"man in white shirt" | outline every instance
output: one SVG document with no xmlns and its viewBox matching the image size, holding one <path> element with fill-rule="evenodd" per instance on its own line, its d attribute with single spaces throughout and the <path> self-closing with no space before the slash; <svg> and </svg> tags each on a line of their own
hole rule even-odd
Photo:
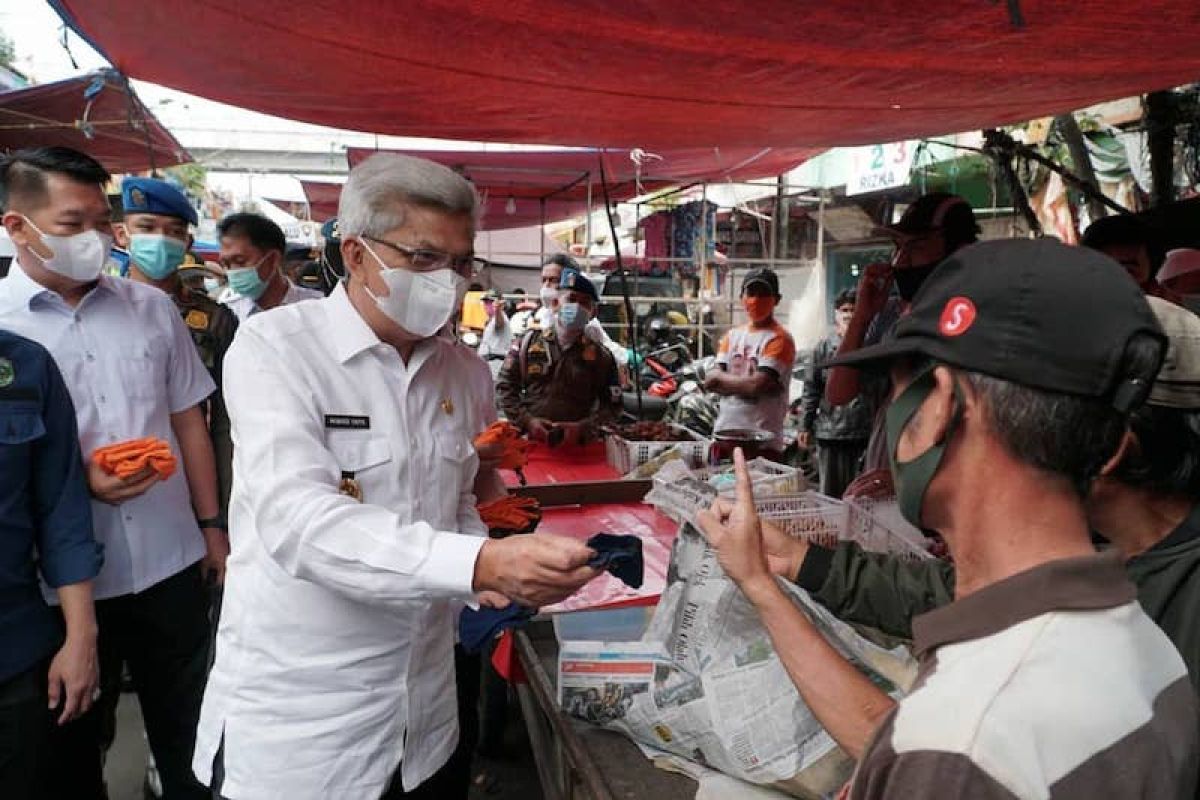
<svg viewBox="0 0 1200 800">
<path fill-rule="evenodd" d="M 111 210 L 103 188 L 109 173 L 89 156 L 66 148 L 39 148 L 15 152 L 0 160 L 0 197 L 3 223 L 18 252 L 10 273 L 0 284 L 0 326 L 37 341 L 51 352 L 63 375 L 75 407 L 82 453 L 86 461 L 96 539 L 105 546 L 105 563 L 95 582 L 101 696 L 93 710 L 76 722 L 56 728 L 50 748 L 64 768 L 51 771 L 43 797 L 102 797 L 101 749 L 104 721 L 119 697 L 122 662 L 129 664 L 152 748 L 168 798 L 206 797 L 189 768 L 207 661 L 207 599 L 202 571 L 220 582 L 229 545 L 219 511 L 215 462 L 202 404 L 215 388 L 170 297 L 153 287 L 101 274 L 112 242 Z M 96 448 L 142 437 L 166 440 L 182 468 L 164 480 L 150 469 L 124 480 L 103 471 L 90 458 Z"/>
<path fill-rule="evenodd" d="M 236 213 L 223 218 L 217 225 L 220 245 L 220 262 L 226 271 L 228 290 L 219 301 L 232 309 L 241 323 L 258 312 L 311 299 L 321 299 L 324 295 L 319 291 L 298 286 L 286 277 L 282 270 L 287 248 L 286 239 L 282 229 L 267 217 L 251 213 Z"/>
<path fill-rule="evenodd" d="M 493 379 L 498 375 L 501 365 L 511 348 L 514 336 L 512 326 L 504 310 L 502 294 L 493 288 L 485 294 L 482 301 L 489 319 L 482 333 L 477 353 L 488 364 Z"/>
<path fill-rule="evenodd" d="M 453 662 L 456 614 L 465 601 L 504 605 L 504 596 L 534 607 L 568 596 L 598 573 L 586 565 L 593 551 L 574 540 L 539 534 L 488 541 L 472 492 L 479 461 L 471 442 L 489 412 L 477 389 L 487 381 L 484 364 L 468 350 L 436 336 L 460 303 L 474 264 L 472 249 L 479 202 L 471 184 L 450 169 L 418 159 L 379 153 L 353 169 L 340 197 L 339 220 L 347 279 L 322 302 L 302 303 L 251 318 L 243 325 L 226 361 L 225 386 L 235 445 L 235 474 L 230 514 L 233 546 L 213 669 L 204 702 L 194 761 L 195 774 L 225 798 L 448 798 L 444 765 L 458 739 Z"/>
</svg>

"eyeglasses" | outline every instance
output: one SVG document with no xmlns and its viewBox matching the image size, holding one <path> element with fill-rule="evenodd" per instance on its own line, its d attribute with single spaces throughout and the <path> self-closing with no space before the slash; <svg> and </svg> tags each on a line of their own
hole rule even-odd
<svg viewBox="0 0 1200 800">
<path fill-rule="evenodd" d="M 372 241 L 390 248 L 406 258 L 412 267 L 420 271 L 429 271 L 441 269 L 451 269 L 464 278 L 469 279 L 477 276 L 487 263 L 484 259 L 478 258 L 473 255 L 465 256 L 457 256 L 439 250 L 420 248 L 414 248 L 370 236 L 364 236 Z"/>
</svg>

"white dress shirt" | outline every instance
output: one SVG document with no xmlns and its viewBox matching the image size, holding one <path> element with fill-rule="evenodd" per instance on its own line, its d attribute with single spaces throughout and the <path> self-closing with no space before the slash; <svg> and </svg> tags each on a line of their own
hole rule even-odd
<svg viewBox="0 0 1200 800">
<path fill-rule="evenodd" d="M 219 302 L 229 307 L 236 315 L 240 324 L 250 316 L 264 311 L 258 305 L 256 300 L 239 294 L 227 288 Z M 294 304 L 303 301 L 323 298 L 324 296 L 320 291 L 299 286 L 286 278 L 288 287 L 278 307 Z"/>
<path fill-rule="evenodd" d="M 198 777 L 209 784 L 214 756 L 224 738 L 225 795 L 234 799 L 379 798 L 399 763 L 406 791 L 422 783 L 448 759 L 458 739 L 453 651 L 458 610 L 471 599 L 474 563 L 486 536 L 471 489 L 479 463 L 471 441 L 490 413 L 478 387 L 491 383 L 484 364 L 467 348 L 435 337 L 419 345 L 407 364 L 369 329 L 339 285 L 328 299 L 286 306 L 255 315 L 243 324 L 224 362 L 224 388 L 235 446 L 230 521 L 231 552 L 213 670 L 204 699 L 193 766 Z M 362 502 L 338 491 L 346 478 L 359 484 Z"/>
<path fill-rule="evenodd" d="M 41 343 L 52 354 L 65 380 L 75 408 L 82 453 L 87 460 L 98 447 L 152 435 L 168 442 L 180 465 L 170 479 L 154 484 L 146 493 L 115 506 L 95 500 L 91 504 L 96 539 L 104 545 L 104 565 L 93 586 L 96 600 L 143 591 L 183 570 L 204 556 L 205 544 L 195 519 L 181 454 L 169 417 L 199 404 L 216 389 L 196 351 L 190 335 L 171 299 L 157 288 L 105 275 L 73 310 L 59 295 L 34 282 L 15 261 L 7 277 L 0 281 L 0 326 Z M 43 588 L 48 601 L 57 602 L 55 593 Z"/>
</svg>

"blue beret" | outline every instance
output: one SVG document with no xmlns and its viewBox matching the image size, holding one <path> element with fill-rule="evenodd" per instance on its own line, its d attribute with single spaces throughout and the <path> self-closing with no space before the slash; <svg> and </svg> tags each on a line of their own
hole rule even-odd
<svg viewBox="0 0 1200 800">
<path fill-rule="evenodd" d="M 126 215 L 140 213 L 157 214 L 180 218 L 193 225 L 199 224 L 195 209 L 182 192 L 167 182 L 158 179 L 139 177 L 126 177 L 121 188 L 123 209 Z"/>
<path fill-rule="evenodd" d="M 567 268 L 562 271 L 559 286 L 560 290 L 571 290 L 580 292 L 589 295 L 593 300 L 598 301 L 599 297 L 594 284 L 580 272 L 575 269 Z"/>
</svg>

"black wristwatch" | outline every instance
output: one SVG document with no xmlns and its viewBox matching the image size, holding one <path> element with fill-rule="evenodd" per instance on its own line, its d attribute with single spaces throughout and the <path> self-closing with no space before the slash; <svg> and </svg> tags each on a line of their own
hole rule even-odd
<svg viewBox="0 0 1200 800">
<path fill-rule="evenodd" d="M 228 527 L 225 518 L 221 516 L 218 516 L 205 519 L 197 519 L 197 524 L 201 529 L 210 528 L 216 528 L 228 532 Z"/>
</svg>

